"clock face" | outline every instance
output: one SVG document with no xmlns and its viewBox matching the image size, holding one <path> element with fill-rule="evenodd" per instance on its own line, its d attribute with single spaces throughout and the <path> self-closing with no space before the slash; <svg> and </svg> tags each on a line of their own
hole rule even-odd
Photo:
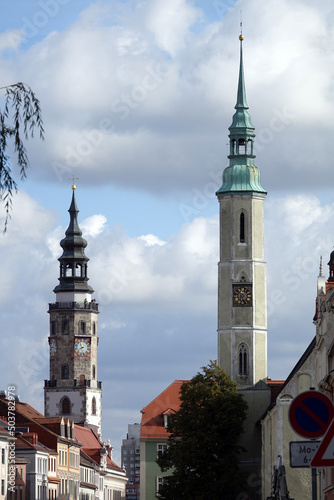
<svg viewBox="0 0 334 500">
<path fill-rule="evenodd" d="M 80 338 L 82 339 L 76 339 L 74 345 L 74 351 L 76 356 L 85 357 L 85 356 L 89 356 L 91 349 L 90 341 L 88 339 L 84 339 Z"/>
<path fill-rule="evenodd" d="M 233 288 L 233 305 L 236 306 L 252 306 L 252 295 L 251 286 L 249 285 L 238 285 Z"/>
<path fill-rule="evenodd" d="M 51 339 L 50 342 L 50 356 L 53 357 L 56 355 L 57 350 L 57 346 L 56 339 Z"/>
</svg>

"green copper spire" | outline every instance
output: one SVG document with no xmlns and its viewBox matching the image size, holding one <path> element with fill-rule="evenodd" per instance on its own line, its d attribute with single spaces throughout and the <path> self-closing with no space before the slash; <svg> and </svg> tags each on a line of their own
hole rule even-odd
<svg viewBox="0 0 334 500">
<path fill-rule="evenodd" d="M 247 192 L 255 192 L 264 194 L 265 196 L 266 192 L 261 185 L 260 175 L 260 171 L 254 164 L 254 147 L 255 129 L 252 123 L 248 110 L 245 87 L 243 63 L 243 50 L 242 43 L 244 38 L 242 34 L 239 36 L 240 44 L 240 62 L 237 100 L 231 126 L 229 128 L 230 133 L 229 135 L 230 143 L 229 166 L 223 171 L 223 186 L 216 192 L 217 196 L 221 196 L 229 194 Z"/>
</svg>

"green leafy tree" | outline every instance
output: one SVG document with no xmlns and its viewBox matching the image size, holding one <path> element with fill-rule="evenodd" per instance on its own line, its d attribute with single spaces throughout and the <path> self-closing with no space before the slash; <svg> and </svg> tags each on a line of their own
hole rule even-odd
<svg viewBox="0 0 334 500">
<path fill-rule="evenodd" d="M 180 398 L 181 404 L 179 409 L 174 415 L 170 415 L 167 428 L 170 433 L 167 450 L 158 457 L 157 462 L 163 472 L 171 470 L 171 475 L 167 476 L 156 497 L 165 500 L 235 500 L 243 485 L 242 475 L 238 467 L 238 458 L 242 449 L 238 443 L 240 435 L 243 431 L 243 423 L 246 417 L 247 405 L 243 397 L 237 390 L 237 386 L 219 366 L 216 362 L 211 361 L 209 365 L 202 368 L 202 372 L 193 377 L 190 382 L 182 384 Z"/>
<path fill-rule="evenodd" d="M 29 162 L 25 146 L 23 141 L 30 137 L 34 137 L 34 133 L 37 128 L 40 138 L 44 140 L 44 131 L 40 105 L 39 101 L 29 86 L 21 82 L 1 88 L 4 92 L 4 106 L 2 111 L 0 108 L 0 199 L 4 205 L 6 216 L 4 226 L 6 231 L 14 192 L 17 192 L 18 187 L 12 172 L 12 162 L 9 155 L 8 150 L 14 151 L 21 180 L 25 178 Z"/>
</svg>

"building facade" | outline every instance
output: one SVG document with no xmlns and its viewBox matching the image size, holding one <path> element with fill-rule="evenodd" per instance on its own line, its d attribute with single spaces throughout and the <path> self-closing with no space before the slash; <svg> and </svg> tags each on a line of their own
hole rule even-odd
<svg viewBox="0 0 334 500">
<path fill-rule="evenodd" d="M 146 407 L 141 410 L 142 416 L 140 431 L 140 496 L 141 500 L 155 500 L 160 486 L 169 472 L 162 473 L 160 468 L 156 462 L 158 454 L 166 450 L 169 434 L 167 431 L 167 425 L 168 415 L 172 412 L 176 412 L 180 406 L 180 391 L 182 384 L 187 381 L 180 380 L 176 380 L 150 403 Z"/>
<path fill-rule="evenodd" d="M 8 487 L 9 471 L 9 448 L 10 444 L 13 440 L 8 431 L 0 427 L 0 500 L 6 500 L 7 498 Z"/>
<path fill-rule="evenodd" d="M 45 381 L 44 394 L 45 416 L 50 417 L 64 416 L 80 424 L 88 426 L 101 435 L 102 417 L 102 383 L 97 380 L 97 347 L 98 343 L 97 326 L 98 305 L 92 297 L 94 291 L 88 283 L 88 259 L 85 254 L 86 241 L 83 237 L 77 221 L 78 210 L 75 198 L 75 186 L 73 185 L 72 201 L 69 209 L 70 217 L 70 222 L 65 234 L 65 238 L 60 242 L 63 252 L 60 258 L 59 284 L 55 288 L 56 301 L 49 304 L 50 324 L 49 344 L 50 348 L 50 379 Z"/>
<path fill-rule="evenodd" d="M 130 484 L 135 484 L 140 483 L 140 424 L 136 423 L 137 424 L 129 424 L 128 429 L 127 438 L 122 440 L 121 457 L 122 455 L 122 466 L 125 470 Z"/>
</svg>

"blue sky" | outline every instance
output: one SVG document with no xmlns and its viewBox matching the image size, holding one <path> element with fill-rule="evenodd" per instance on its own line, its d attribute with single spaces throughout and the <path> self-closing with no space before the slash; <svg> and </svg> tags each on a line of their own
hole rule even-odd
<svg viewBox="0 0 334 500">
<path fill-rule="evenodd" d="M 42 381 L 48 377 L 48 303 L 54 300 L 53 290 L 58 278 L 59 243 L 67 226 L 73 172 L 76 180 L 80 224 L 88 241 L 89 277 L 100 306 L 99 325 L 100 345 L 98 378 L 103 381 L 104 438 L 111 438 L 116 458 L 129 423 L 140 421 L 140 410 L 175 379 L 188 379 L 217 355 L 216 323 L 218 240 L 218 204 L 214 194 L 227 163 L 228 128 L 234 111 L 239 63 L 239 26 L 241 9 L 243 20 L 245 73 L 248 105 L 257 136 L 257 166 L 261 169 L 263 186 L 269 191 L 265 204 L 265 237 L 268 283 L 268 375 L 272 378 L 285 378 L 315 334 L 312 320 L 320 255 L 324 255 L 324 270 L 334 243 L 333 162 L 333 81 L 334 11 L 331 1 L 275 0 L 220 1 L 160 0 L 127 1 L 44 0 L 5 2 L 0 22 L 0 70 L 2 85 L 22 81 L 30 85 L 41 101 L 46 134 L 45 141 L 29 140 L 27 146 L 31 164 L 27 178 L 15 199 L 8 233 L 1 236 L 2 286 L 0 290 L 0 311 L 4 334 L 0 339 L 0 349 L 9 354 L 1 369 L 2 386 L 16 382 L 21 398 L 42 409 L 43 400 Z"/>
</svg>

